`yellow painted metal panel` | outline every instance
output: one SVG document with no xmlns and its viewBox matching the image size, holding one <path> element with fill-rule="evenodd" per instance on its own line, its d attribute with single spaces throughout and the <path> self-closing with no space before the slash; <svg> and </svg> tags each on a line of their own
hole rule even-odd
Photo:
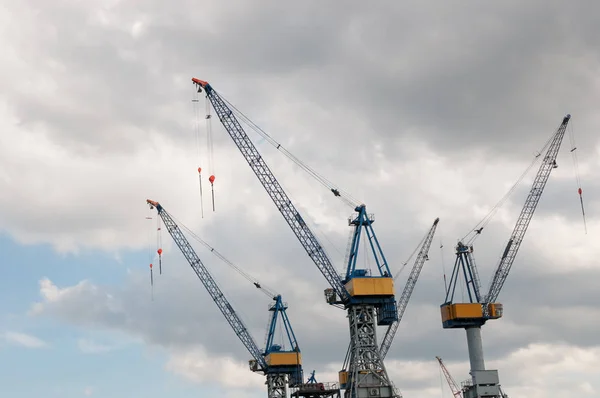
<svg viewBox="0 0 600 398">
<path fill-rule="evenodd" d="M 443 322 L 456 319 L 478 319 L 483 317 L 483 312 L 481 304 L 475 303 L 462 303 L 458 304 L 451 304 L 445 305 L 441 307 L 441 314 Z"/>
<path fill-rule="evenodd" d="M 301 354 L 292 352 L 275 352 L 270 354 L 266 356 L 266 361 L 269 366 L 280 366 L 291 365 L 293 366 L 301 364 Z"/>
<path fill-rule="evenodd" d="M 451 305 L 451 319 L 462 318 L 480 318 L 483 316 L 483 312 L 481 304 L 475 303 L 463 303 L 459 304 L 455 304 Z"/>
<path fill-rule="evenodd" d="M 348 380 L 348 372 L 346 371 L 340 371 L 339 374 L 339 381 L 340 385 L 344 385 L 347 384 Z"/>
<path fill-rule="evenodd" d="M 393 278 L 385 277 L 368 277 L 364 278 L 358 277 L 352 279 L 345 285 L 351 296 L 394 296 L 394 287 Z"/>
<path fill-rule="evenodd" d="M 492 303 L 488 304 L 488 310 L 490 317 L 490 318 L 495 319 L 502 317 L 503 313 L 503 305 L 500 303 Z"/>
<path fill-rule="evenodd" d="M 451 316 L 452 313 L 451 308 L 452 305 L 445 305 L 441 307 L 441 310 L 442 322 L 445 322 L 451 319 L 452 319 Z"/>
</svg>

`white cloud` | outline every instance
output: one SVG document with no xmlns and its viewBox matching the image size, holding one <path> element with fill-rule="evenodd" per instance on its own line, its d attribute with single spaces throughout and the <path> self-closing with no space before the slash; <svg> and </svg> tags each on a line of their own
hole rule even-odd
<svg viewBox="0 0 600 398">
<path fill-rule="evenodd" d="M 77 339 L 77 345 L 80 351 L 86 354 L 98 354 L 112 351 L 119 348 L 118 346 L 99 343 L 93 340 L 87 339 Z"/>
<path fill-rule="evenodd" d="M 486 362 L 486 369 L 498 369 L 503 390 L 510 396 L 521 397 L 541 398 L 576 394 L 583 397 L 597 397 L 600 390 L 600 346 L 587 349 L 565 344 L 530 344 L 525 347 L 496 360 Z M 406 397 L 438 398 L 441 390 L 446 393 L 442 396 L 451 396 L 447 383 L 440 370 L 437 360 L 433 357 L 431 360 L 409 361 L 394 359 L 387 361 L 386 367 L 391 378 Z M 449 361 L 443 358 L 446 367 L 459 386 L 463 380 L 469 379 L 469 361 Z M 338 364 L 331 364 L 325 372 L 318 373 L 317 378 L 321 381 L 337 379 Z"/>
<path fill-rule="evenodd" d="M 183 351 L 176 350 L 172 352 L 169 360 L 166 365 L 167 370 L 178 374 L 193 382 L 209 384 L 214 383 L 228 389 L 259 389 L 263 388 L 265 381 L 264 376 L 251 372 L 248 367 L 244 365 L 242 361 L 233 359 L 229 357 L 216 357 L 211 355 L 201 346 L 197 346 L 191 349 Z"/>
<path fill-rule="evenodd" d="M 93 394 L 93 388 L 88 386 L 88 387 L 85 388 L 83 392 L 84 396 L 92 396 Z"/>
<path fill-rule="evenodd" d="M 7 331 L 2 336 L 6 342 L 12 344 L 22 346 L 28 348 L 45 348 L 49 346 L 48 343 L 39 338 L 32 335 L 20 332 Z"/>
<path fill-rule="evenodd" d="M 600 346 L 585 348 L 564 344 L 533 344 L 512 353 L 505 359 L 490 363 L 493 368 L 499 369 L 499 373 L 506 391 L 511 396 L 525 396 L 533 398 L 541 398 L 551 396 L 568 396 L 575 395 L 583 397 L 597 397 L 600 393 Z"/>
</svg>

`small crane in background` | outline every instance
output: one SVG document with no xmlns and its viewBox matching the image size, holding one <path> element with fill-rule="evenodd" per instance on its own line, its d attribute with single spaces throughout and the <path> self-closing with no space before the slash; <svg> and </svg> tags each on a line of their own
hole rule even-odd
<svg viewBox="0 0 600 398">
<path fill-rule="evenodd" d="M 443 373 L 451 390 L 454 397 L 457 398 L 463 398 L 462 395 L 462 391 L 458 386 L 456 382 L 449 372 L 447 368 L 445 366 L 442 360 L 439 356 L 436 356 L 436 358 Z"/>
</svg>

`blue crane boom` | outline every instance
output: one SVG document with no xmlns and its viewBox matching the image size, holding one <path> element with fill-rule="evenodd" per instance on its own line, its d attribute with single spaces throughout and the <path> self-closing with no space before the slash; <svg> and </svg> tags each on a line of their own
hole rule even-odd
<svg viewBox="0 0 600 398">
<path fill-rule="evenodd" d="M 193 77 L 192 81 L 200 88 L 203 88 L 221 122 L 275 204 L 310 257 L 339 297 L 344 301 L 349 301 L 350 296 L 335 268 L 319 242 L 287 195 L 250 139 L 231 110 L 217 92 L 211 86 L 208 82 Z"/>
<path fill-rule="evenodd" d="M 198 277 L 207 290 L 209 294 L 232 328 L 258 365 L 260 370 L 266 372 L 268 367 L 262 352 L 259 348 L 246 327 L 225 296 L 210 273 L 204 265 L 183 233 L 168 212 L 158 202 L 148 199 L 147 203 L 155 208 L 162 219 L 168 231 Z"/>
<path fill-rule="evenodd" d="M 392 343 L 398 328 L 408 304 L 412 293 L 416 285 L 419 276 L 425 262 L 428 258 L 428 254 L 437 226 L 439 222 L 439 218 L 436 218 L 432 226 L 425 237 L 405 286 L 397 305 L 398 309 L 398 320 L 389 325 L 380 347 L 380 355 L 382 359 L 386 356 Z"/>
</svg>

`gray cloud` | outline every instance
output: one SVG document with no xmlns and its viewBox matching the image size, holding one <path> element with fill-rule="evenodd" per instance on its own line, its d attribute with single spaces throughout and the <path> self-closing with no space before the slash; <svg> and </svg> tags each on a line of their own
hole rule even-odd
<svg viewBox="0 0 600 398">
<path fill-rule="evenodd" d="M 318 107 L 356 115 L 376 137 L 401 145 L 406 134 L 417 134 L 438 148 L 482 148 L 489 143 L 502 152 L 523 154 L 515 146 L 531 152 L 567 112 L 572 112 L 587 136 L 598 123 L 588 114 L 593 92 L 588 82 L 599 62 L 595 54 L 596 39 L 593 3 L 576 6 L 506 5 L 495 10 L 439 5 L 432 9 L 415 5 L 379 5 L 366 10 L 334 5 L 320 6 L 317 14 L 309 3 L 285 8 L 237 6 L 238 12 L 229 13 L 213 5 L 197 13 L 188 13 L 189 1 L 172 8 L 150 1 L 140 8 L 126 2 L 108 11 L 84 7 L 57 9 L 32 0 L 30 10 L 38 10 L 35 28 L 48 33 L 35 43 L 46 61 L 60 60 L 60 66 L 70 74 L 53 75 L 65 96 L 50 105 L 46 96 L 21 93 L 14 105 L 24 123 L 42 121 L 50 126 L 70 126 L 56 131 L 64 142 L 74 140 L 90 145 L 133 150 L 132 145 L 149 130 L 159 130 L 175 134 L 183 129 L 184 113 L 178 110 L 190 93 L 189 74 L 200 73 L 241 104 L 256 104 L 242 108 L 251 111 L 269 106 L 270 97 L 292 101 L 308 98 Z M 363 128 L 348 132 L 354 140 L 366 134 Z M 66 140 L 66 130 L 80 132 Z M 316 138 L 323 127 L 307 133 Z M 132 35 L 136 22 L 140 33 Z M 80 111 L 72 112 L 76 103 Z"/>
</svg>

